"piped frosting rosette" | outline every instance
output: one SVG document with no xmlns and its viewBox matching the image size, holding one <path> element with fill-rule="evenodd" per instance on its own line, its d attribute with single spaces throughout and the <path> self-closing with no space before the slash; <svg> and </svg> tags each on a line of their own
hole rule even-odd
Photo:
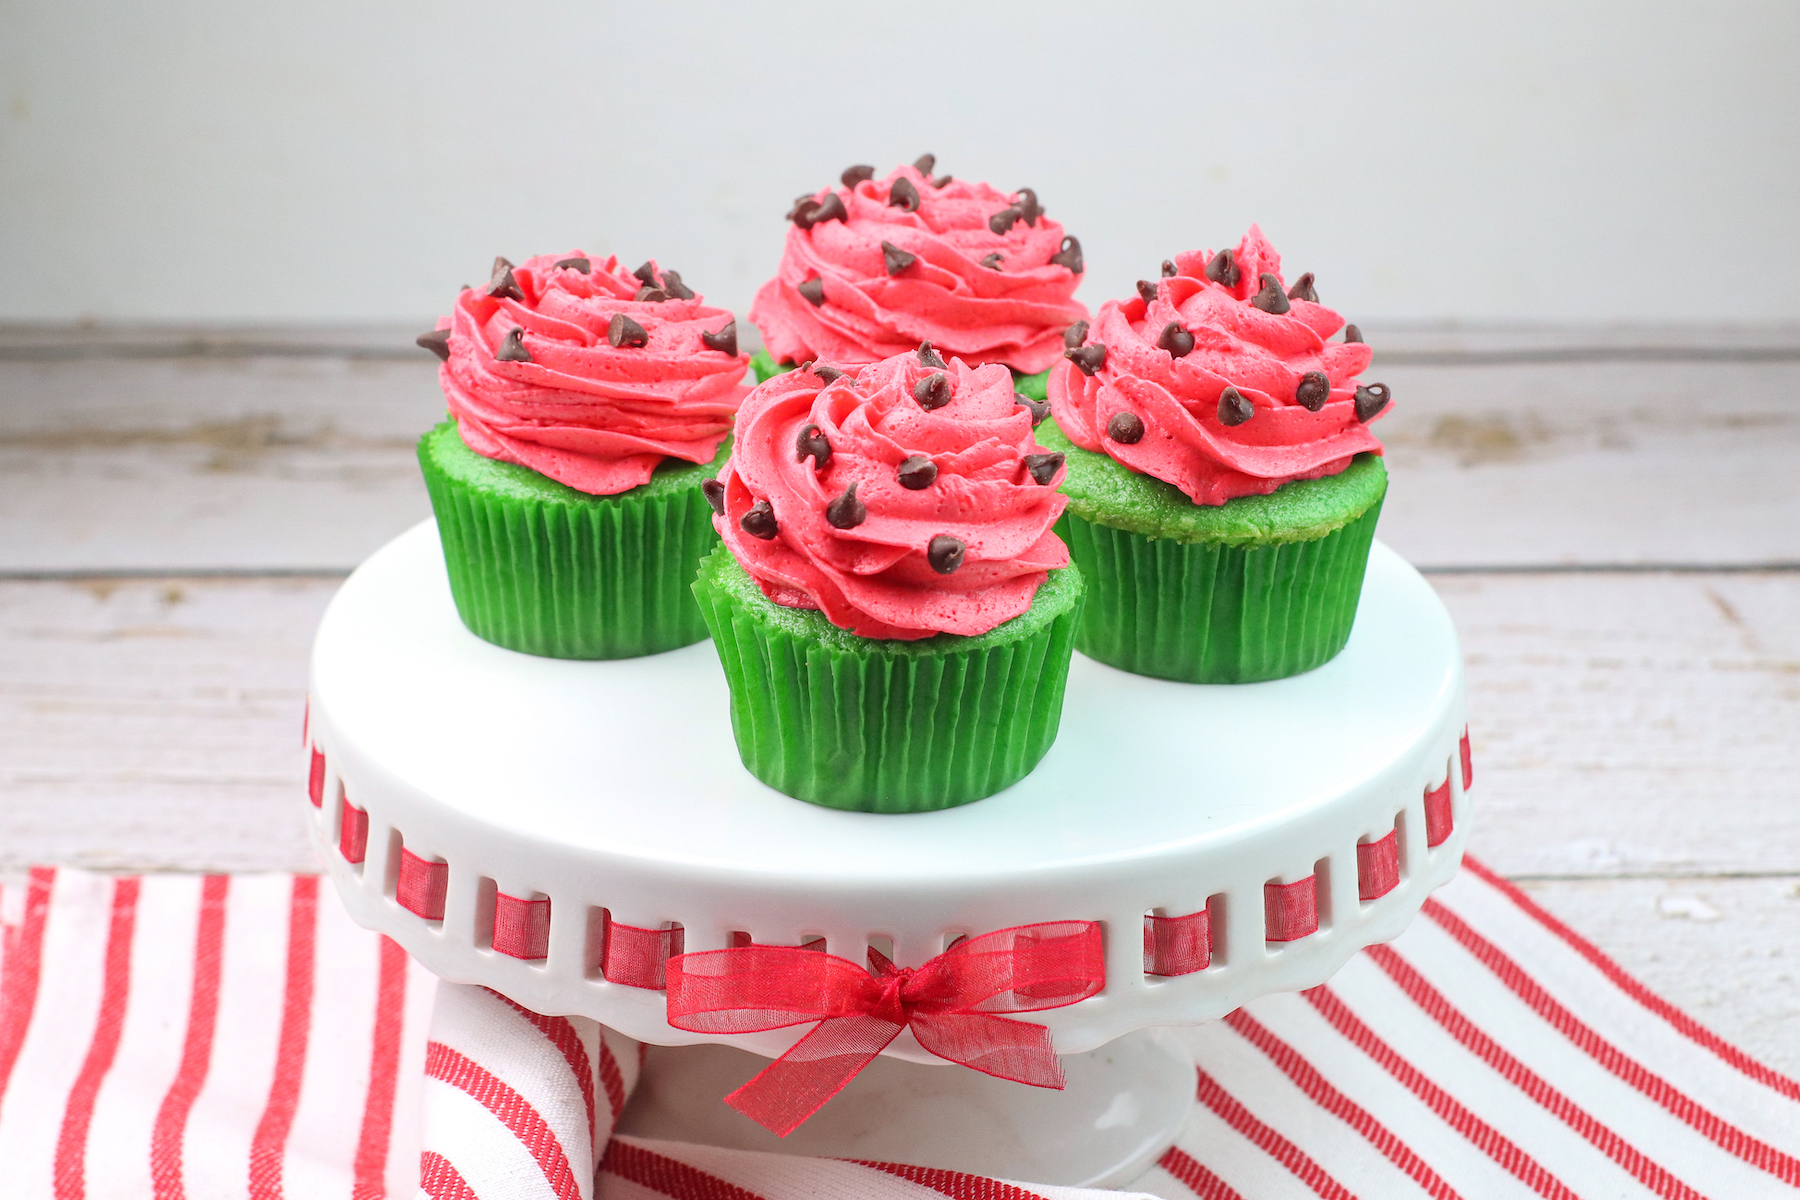
<svg viewBox="0 0 1800 1200">
<path fill-rule="evenodd" d="M 1068 330 L 1066 360 L 1052 371 L 1047 391 L 1058 425 L 1073 443 L 1176 486 L 1197 504 L 1216 505 L 1240 496 L 1268 494 L 1290 481 L 1325 477 L 1343 471 L 1356 453 L 1382 449 L 1367 425 L 1387 407 L 1385 385 L 1359 385 L 1356 378 L 1370 363 L 1370 350 L 1336 312 L 1318 303 L 1310 273 L 1288 288 L 1276 253 L 1254 225 L 1235 250 L 1183 253 L 1164 265 L 1162 279 L 1140 282 L 1138 298 L 1104 303 L 1091 326 L 1077 325 Z M 1343 329 L 1346 341 L 1327 341 Z"/>
<path fill-rule="evenodd" d="M 868 638 L 917 640 L 940 632 L 976 636 L 1026 612 L 1048 571 L 1069 564 L 1067 549 L 1051 529 L 1068 501 L 1058 491 L 1064 456 L 1048 453 L 1033 440 L 1033 409 L 1016 401 L 1010 373 L 997 363 L 974 368 L 953 357 L 947 365 L 928 347 L 857 368 L 812 367 L 777 376 L 757 387 L 739 411 L 732 454 L 713 493 L 719 530 L 730 551 L 771 600 L 787 607 L 819 610 L 834 625 Z"/>
<path fill-rule="evenodd" d="M 973 363 L 999 362 L 1030 375 L 1049 369 L 1061 354 L 1060 333 L 1088 311 L 1073 298 L 1083 267 L 1079 243 L 1044 213 L 1030 188 L 1007 195 L 983 183 L 929 176 L 934 163 L 928 156 L 877 181 L 870 167 L 852 167 L 843 174 L 844 187 L 823 190 L 797 200 L 779 272 L 758 292 L 750 313 L 776 362 L 828 361 L 842 365 L 876 362 L 930 341 L 945 354 Z"/>
<path fill-rule="evenodd" d="M 701 464 L 713 459 L 748 388 L 743 381 L 750 357 L 738 352 L 732 313 L 706 305 L 671 271 L 661 271 L 652 260 L 634 272 L 623 271 L 615 256 L 600 260 L 574 250 L 567 255 L 533 257 L 517 267 L 501 258 L 488 285 L 462 291 L 450 319 L 420 341 L 443 356 L 441 383 L 464 443 L 479 455 L 526 467 L 590 495 L 613 495 L 643 484 L 667 457 Z"/>
</svg>

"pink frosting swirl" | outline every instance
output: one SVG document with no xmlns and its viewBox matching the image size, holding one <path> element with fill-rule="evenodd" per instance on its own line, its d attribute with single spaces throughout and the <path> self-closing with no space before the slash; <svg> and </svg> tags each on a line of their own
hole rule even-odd
<svg viewBox="0 0 1800 1200">
<path fill-rule="evenodd" d="M 723 512 L 714 521 L 729 549 L 774 602 L 821 612 L 834 624 L 864 637 L 914 641 L 938 633 L 979 635 L 1027 611 L 1048 570 L 1068 565 L 1067 549 L 1051 529 L 1068 500 L 1059 492 L 1063 456 L 1048 454 L 1033 440 L 1031 410 L 1016 403 L 1011 374 L 997 363 L 973 368 L 956 359 L 934 368 L 912 352 L 843 373 L 799 370 L 777 376 L 757 387 L 739 410 L 731 458 L 721 473 Z"/>
<path fill-rule="evenodd" d="M 464 443 L 483 456 L 524 466 L 583 492 L 609 496 L 643 484 L 666 457 L 704 464 L 714 457 L 748 388 L 744 381 L 749 355 L 736 353 L 734 336 L 723 350 L 706 346 L 701 335 L 718 333 L 734 318 L 727 310 L 706 306 L 678 280 L 648 264 L 652 276 L 677 294 L 665 299 L 633 299 L 648 286 L 609 257 L 602 261 L 573 250 L 568 255 L 532 257 L 519 267 L 497 261 L 495 277 L 486 287 L 464 289 L 448 322 L 447 356 L 439 372 L 442 387 Z M 641 345 L 628 327 L 617 345 L 608 336 L 614 317 L 622 316 L 644 335 Z"/>
<path fill-rule="evenodd" d="M 1080 280 L 1080 252 L 1059 223 L 1043 215 L 1029 189 L 1009 196 L 983 183 L 949 180 L 939 187 L 915 167 L 901 167 L 882 180 L 860 179 L 851 187 L 823 190 L 798 202 L 777 275 L 759 290 L 750 313 L 775 361 L 800 363 L 814 358 L 841 364 L 873 362 L 908 351 L 924 340 L 971 363 L 1001 362 L 1029 374 L 1048 369 L 1061 354 L 1060 333 L 1088 313 L 1072 296 Z M 1009 210 L 1016 212 L 1005 232 L 996 232 L 989 222 Z M 883 243 L 910 257 L 899 270 Z M 808 204 L 824 204 L 817 220 Z M 908 187 L 918 197 L 913 212 Z"/>
<path fill-rule="evenodd" d="M 1107 301 L 1085 337 L 1089 364 L 1104 345 L 1104 361 L 1091 376 L 1068 360 L 1052 371 L 1047 391 L 1058 425 L 1074 443 L 1174 485 L 1198 504 L 1219 504 L 1238 496 L 1269 493 L 1291 480 L 1319 478 L 1345 470 L 1355 453 L 1382 449 L 1358 413 L 1356 377 L 1368 366 L 1371 351 L 1363 342 L 1327 342 L 1345 323 L 1336 312 L 1301 296 L 1310 293 L 1310 275 L 1287 297 L 1278 256 L 1254 225 L 1233 253 L 1184 252 L 1173 260 L 1176 274 L 1154 283 L 1154 300 Z M 1183 344 L 1172 323 L 1192 337 L 1192 350 L 1178 356 L 1160 343 Z M 1135 442 L 1118 439 L 1136 432 L 1129 419 L 1111 428 L 1120 413 L 1136 418 L 1143 433 Z M 1376 395 L 1365 390 L 1365 411 Z M 1222 279 L 1208 278 L 1208 262 Z M 1233 387 L 1241 402 L 1224 396 Z"/>
</svg>

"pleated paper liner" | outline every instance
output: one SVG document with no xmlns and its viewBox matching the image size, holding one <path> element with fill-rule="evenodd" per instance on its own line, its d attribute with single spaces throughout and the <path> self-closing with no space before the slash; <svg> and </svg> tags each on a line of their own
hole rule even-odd
<svg viewBox="0 0 1800 1200">
<path fill-rule="evenodd" d="M 994 794 L 1027 775 L 1053 744 L 1059 725 L 1069 664 L 1085 589 L 1078 569 L 1052 571 L 1027 613 L 977 637 L 942 635 L 912 642 L 863 639 L 838 628 L 817 612 L 786 608 L 769 601 L 723 546 L 703 560 L 694 588 L 730 685 L 732 726 L 744 765 L 759 779 L 790 796 L 828 807 L 890 813 L 919 812 L 961 805 Z"/>
<path fill-rule="evenodd" d="M 1038 441 L 1069 456 L 1064 490 L 1072 501 L 1056 528 L 1089 581 L 1089 597 L 1075 646 L 1088 656 L 1136 674 L 1192 683 L 1244 683 L 1292 676 L 1320 666 L 1342 650 L 1351 631 L 1387 478 L 1380 456 L 1360 453 L 1343 473 L 1323 479 L 1289 483 L 1268 496 L 1242 497 L 1217 506 L 1197 506 L 1173 486 L 1071 444 L 1050 419 L 1037 429 Z"/>
<path fill-rule="evenodd" d="M 1015 391 L 1041 403 L 1046 397 L 1048 370 L 1032 375 L 1025 375 L 1014 369 Z M 776 363 L 765 349 L 756 351 L 752 357 L 751 365 L 759 384 L 777 375 L 795 369 L 795 363 Z"/>
<path fill-rule="evenodd" d="M 666 459 L 648 483 L 614 496 L 595 496 L 570 488 L 527 468 L 484 458 L 465 447 L 453 423 L 446 421 L 423 436 L 417 450 L 438 523 L 453 597 L 463 622 L 476 635 L 494 644 L 531 654 L 568 659 L 624 659 L 678 648 L 705 639 L 706 629 L 690 588 L 699 560 L 719 542 L 700 484 L 717 473 L 730 452 L 728 438 L 711 463 L 698 465 Z"/>
</svg>

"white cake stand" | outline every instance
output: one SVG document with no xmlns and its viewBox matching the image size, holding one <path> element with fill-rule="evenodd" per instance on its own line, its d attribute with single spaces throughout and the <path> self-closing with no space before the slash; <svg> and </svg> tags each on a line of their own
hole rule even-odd
<svg viewBox="0 0 1800 1200">
<path fill-rule="evenodd" d="M 1174 684 L 1125 674 L 1075 655 L 1058 742 L 1030 777 L 990 799 L 937 813 L 893 816 L 839 812 L 793 800 L 764 786 L 741 767 L 729 727 L 726 684 L 710 643 L 633 661 L 576 662 L 526 656 L 482 642 L 462 626 L 453 607 L 434 525 L 427 521 L 386 546 L 354 573 L 326 611 L 314 649 L 308 723 L 314 841 L 353 918 L 393 938 L 443 979 L 485 985 L 540 1013 L 587 1015 L 659 1048 L 714 1043 L 775 1057 L 806 1029 L 714 1038 L 669 1026 L 662 991 L 618 949 L 709 950 L 743 942 L 794 946 L 824 938 L 826 951 L 860 961 L 873 943 L 904 967 L 922 964 L 958 936 L 1059 919 L 1100 921 L 1105 929 L 1106 985 L 1094 998 L 1027 1016 L 1049 1028 L 1071 1084 L 1058 1094 L 946 1069 L 905 1033 L 865 1074 L 785 1143 L 715 1102 L 758 1061 L 723 1050 L 656 1051 L 630 1121 L 635 1132 L 767 1149 L 906 1161 L 1050 1183 L 1115 1183 L 1151 1162 L 1172 1140 L 1194 1096 L 1192 1067 L 1172 1040 L 1146 1031 L 1215 1020 L 1260 995 L 1321 984 L 1360 947 L 1394 938 L 1460 861 L 1466 823 L 1463 687 L 1459 645 L 1449 617 L 1423 578 L 1378 542 L 1349 646 L 1326 666 L 1293 679 L 1229 687 Z M 1161 918 L 1154 956 L 1146 946 L 1147 917 Z"/>
</svg>

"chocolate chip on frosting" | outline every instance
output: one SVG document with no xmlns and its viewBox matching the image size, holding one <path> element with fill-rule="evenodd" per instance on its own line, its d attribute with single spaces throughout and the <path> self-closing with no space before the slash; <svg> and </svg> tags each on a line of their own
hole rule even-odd
<svg viewBox="0 0 1800 1200">
<path fill-rule="evenodd" d="M 1330 398 L 1330 384 L 1328 376 L 1323 371 L 1313 370 L 1303 374 L 1296 387 L 1295 401 L 1311 412 L 1319 412 Z"/>
<path fill-rule="evenodd" d="M 1289 313 L 1291 305 L 1281 287 L 1279 279 L 1273 274 L 1265 272 L 1260 275 L 1261 289 L 1249 300 L 1252 306 L 1262 311 L 1275 315 Z"/>
<path fill-rule="evenodd" d="M 700 338 L 706 348 L 736 357 L 738 353 L 737 334 L 735 319 L 732 319 L 717 332 L 702 332 Z"/>
<path fill-rule="evenodd" d="M 1023 198 L 1017 205 L 1023 218 L 1028 226 L 1035 227 L 1038 219 L 1043 215 L 1044 211 L 1033 188 L 1019 188 L 1017 193 Z"/>
<path fill-rule="evenodd" d="M 495 360 L 509 362 L 533 362 L 532 357 L 523 344 L 522 337 L 524 330 L 520 327 L 513 327 L 503 338 L 495 353 Z"/>
<path fill-rule="evenodd" d="M 747 533 L 761 540 L 771 540 L 777 535 L 779 528 L 772 506 L 767 499 L 759 500 L 748 509 L 740 519 L 740 527 Z"/>
<path fill-rule="evenodd" d="M 429 332 L 421 335 L 414 340 L 417 345 L 430 351 L 435 354 L 443 361 L 447 361 L 450 355 L 449 345 L 450 329 L 442 329 Z"/>
<path fill-rule="evenodd" d="M 992 214 L 988 221 L 989 230 L 997 235 L 1005 235 L 1023 215 L 1022 210 L 1016 206 L 1009 206 Z"/>
<path fill-rule="evenodd" d="M 815 307 L 823 306 L 825 299 L 822 279 L 816 276 L 800 283 L 796 289 L 800 295 Z"/>
<path fill-rule="evenodd" d="M 646 286 L 653 287 L 659 285 L 653 261 L 647 260 L 633 271 L 632 275 Z"/>
<path fill-rule="evenodd" d="M 1372 419 L 1387 406 L 1391 398 L 1391 392 L 1387 385 L 1380 383 L 1358 386 L 1354 396 L 1355 414 L 1359 422 L 1366 423 Z"/>
<path fill-rule="evenodd" d="M 504 297 L 523 302 L 524 296 L 513 275 L 513 264 L 502 258 L 496 258 L 495 263 L 495 270 L 485 290 L 487 296 L 498 298 Z"/>
<path fill-rule="evenodd" d="M 1047 486 L 1053 481 L 1056 475 L 1064 467 L 1065 455 L 1061 453 L 1026 454 L 1022 460 L 1026 469 L 1036 483 Z"/>
<path fill-rule="evenodd" d="M 935 168 L 936 159 L 933 153 L 925 153 L 917 158 L 912 165 L 921 175 L 929 176 Z"/>
<path fill-rule="evenodd" d="M 1157 285 L 1147 280 L 1139 279 L 1136 284 L 1136 289 L 1146 305 L 1154 301 L 1158 293 Z"/>
<path fill-rule="evenodd" d="M 1234 387 L 1228 385 L 1221 394 L 1218 407 L 1218 418 L 1222 424 L 1231 427 L 1241 425 L 1255 416 L 1254 404 Z"/>
<path fill-rule="evenodd" d="M 886 272 L 890 276 L 897 275 L 912 266 L 917 260 L 917 256 L 898 247 L 884 239 L 881 243 Z"/>
<path fill-rule="evenodd" d="M 1085 269 L 1079 240 L 1072 236 L 1065 236 L 1060 250 L 1049 259 L 1051 263 L 1063 266 L 1074 274 L 1081 274 Z"/>
<path fill-rule="evenodd" d="M 922 341 L 917 352 L 918 359 L 922 366 L 934 369 L 947 369 L 947 365 L 930 341 Z"/>
<path fill-rule="evenodd" d="M 657 287 L 646 286 L 639 289 L 633 298 L 635 302 L 666 302 L 670 297 L 665 291 Z"/>
<path fill-rule="evenodd" d="M 953 536 L 940 534 L 931 539 L 927 548 L 927 559 L 932 568 L 939 573 L 947 575 L 955 572 L 963 563 L 967 548 L 964 542 Z"/>
<path fill-rule="evenodd" d="M 1315 277 L 1313 272 L 1305 272 L 1287 292 L 1287 298 L 1302 300 L 1314 303 L 1318 303 L 1318 297 L 1315 286 Z"/>
<path fill-rule="evenodd" d="M 854 188 L 858 183 L 872 179 L 875 173 L 874 165 L 858 164 L 847 168 L 840 174 L 840 180 L 845 188 Z"/>
<path fill-rule="evenodd" d="M 1193 350 L 1195 343 L 1194 336 L 1177 322 L 1170 322 L 1162 331 L 1157 342 L 1157 347 L 1168 352 L 1175 358 L 1184 357 Z"/>
<path fill-rule="evenodd" d="M 1343 339 L 1344 343 L 1363 343 L 1364 341 L 1358 326 L 1354 324 L 1347 324 L 1344 329 L 1344 334 Z"/>
<path fill-rule="evenodd" d="M 813 196 L 802 196 L 797 199 L 787 215 L 787 219 L 803 230 L 810 229 L 813 223 L 813 215 L 820 206 L 820 202 Z"/>
<path fill-rule="evenodd" d="M 1101 343 L 1092 344 L 1065 350 L 1065 357 L 1072 361 L 1079 370 L 1091 377 L 1104 366 L 1107 355 L 1107 347 Z"/>
<path fill-rule="evenodd" d="M 894 181 L 890 188 L 887 202 L 890 207 L 898 207 L 907 212 L 916 212 L 920 205 L 920 197 L 916 187 L 907 177 L 900 177 Z"/>
<path fill-rule="evenodd" d="M 1015 405 L 1023 405 L 1029 410 L 1033 427 L 1039 425 L 1051 412 L 1051 406 L 1046 402 L 1036 400 L 1021 393 L 1015 393 Z"/>
<path fill-rule="evenodd" d="M 1064 335 L 1065 349 L 1073 349 L 1081 346 L 1087 337 L 1090 326 L 1088 320 L 1079 320 L 1067 328 Z"/>
<path fill-rule="evenodd" d="M 809 371 L 828 385 L 843 377 L 846 373 L 834 367 L 813 361 L 806 364 L 802 369 Z"/>
<path fill-rule="evenodd" d="M 814 470 L 821 470 L 829 465 L 832 455 L 832 450 L 828 440 L 818 425 L 809 423 L 800 430 L 796 439 L 796 462 L 803 462 L 809 457 L 814 458 Z"/>
<path fill-rule="evenodd" d="M 558 269 L 570 269 L 586 275 L 591 273 L 591 261 L 584 257 L 572 257 L 557 261 L 553 266 Z"/>
<path fill-rule="evenodd" d="M 701 489 L 704 497 L 716 514 L 723 515 L 725 511 L 725 485 L 717 479 L 707 479 L 702 482 Z"/>
<path fill-rule="evenodd" d="M 616 313 L 610 320 L 608 328 L 608 343 L 615 348 L 640 348 L 647 345 L 648 335 L 644 327 L 631 318 L 622 313 Z"/>
<path fill-rule="evenodd" d="M 929 182 L 934 189 L 941 189 L 953 181 L 953 177 L 949 174 L 944 174 L 932 178 Z"/>
<path fill-rule="evenodd" d="M 946 374 L 942 372 L 936 372 L 916 382 L 913 388 L 913 396 L 923 409 L 930 411 L 943 407 L 952 400 L 952 388 Z"/>
<path fill-rule="evenodd" d="M 1164 259 L 1161 264 L 1161 276 L 1164 278 L 1172 278 L 1178 273 L 1174 263 L 1170 260 Z"/>
<path fill-rule="evenodd" d="M 1235 262 L 1235 253 L 1228 248 L 1217 252 L 1206 264 L 1205 274 L 1208 279 L 1224 286 L 1234 288 L 1237 284 L 1241 273 Z"/>
<path fill-rule="evenodd" d="M 832 220 L 847 221 L 848 213 L 843 199 L 833 191 L 810 214 L 810 223 L 815 226 Z"/>
<path fill-rule="evenodd" d="M 856 497 L 857 483 L 852 482 L 842 494 L 830 502 L 825 511 L 826 519 L 834 528 L 849 529 L 860 525 L 867 517 L 866 505 Z"/>
<path fill-rule="evenodd" d="M 662 280 L 662 288 L 673 298 L 683 300 L 691 300 L 695 298 L 695 293 L 684 284 L 679 273 L 674 270 L 668 270 L 663 273 Z"/>
<path fill-rule="evenodd" d="M 1119 444 L 1134 444 L 1140 441 L 1145 433 L 1144 423 L 1137 415 L 1124 411 L 1114 413 L 1109 419 L 1106 428 L 1106 436 Z"/>
<path fill-rule="evenodd" d="M 998 252 L 992 252 L 982 257 L 979 261 L 980 265 L 996 271 L 1001 271 L 1004 260 L 1004 256 Z"/>
<path fill-rule="evenodd" d="M 913 455 L 902 462 L 897 473 L 897 480 L 904 487 L 910 490 L 921 490 L 929 486 L 937 477 L 938 469 L 935 463 L 928 457 L 921 455 Z"/>
<path fill-rule="evenodd" d="M 503 256 L 498 256 L 494 259 L 490 274 L 492 276 L 497 276 L 504 270 L 508 270 L 513 269 L 515 265 L 508 259 Z"/>
</svg>

